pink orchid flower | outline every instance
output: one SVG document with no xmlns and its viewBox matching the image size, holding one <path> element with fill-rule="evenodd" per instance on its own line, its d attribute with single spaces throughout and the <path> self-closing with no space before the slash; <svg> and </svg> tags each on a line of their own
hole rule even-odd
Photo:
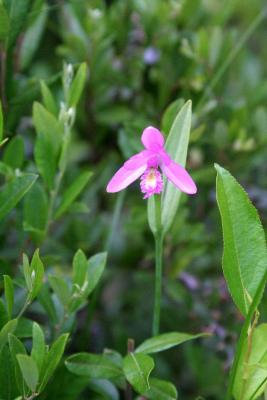
<svg viewBox="0 0 267 400">
<path fill-rule="evenodd" d="M 190 194 L 194 194 L 197 192 L 197 188 L 194 182 L 186 170 L 180 165 L 173 161 L 167 153 L 164 147 L 164 138 L 160 131 L 151 126 L 144 129 L 141 139 L 145 149 L 129 158 L 119 170 L 115 174 L 109 182 L 106 190 L 110 193 L 118 192 L 124 189 L 140 177 L 141 177 L 140 187 L 145 199 L 153 195 L 161 193 L 163 189 L 163 181 L 162 176 L 158 169 L 159 167 L 164 175 L 176 186 L 183 192 Z"/>
</svg>

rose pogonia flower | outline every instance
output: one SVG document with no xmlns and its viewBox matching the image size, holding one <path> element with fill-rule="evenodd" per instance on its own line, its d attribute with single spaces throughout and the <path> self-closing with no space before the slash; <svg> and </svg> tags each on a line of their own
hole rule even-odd
<svg viewBox="0 0 267 400">
<path fill-rule="evenodd" d="M 118 192 L 124 189 L 137 179 L 141 177 L 140 187 L 145 199 L 155 194 L 161 193 L 163 189 L 163 180 L 159 168 L 166 177 L 183 192 L 190 194 L 194 194 L 197 192 L 197 188 L 193 180 L 186 170 L 180 165 L 173 161 L 167 153 L 164 147 L 164 138 L 160 131 L 151 126 L 144 129 L 141 139 L 145 149 L 129 158 L 119 170 L 115 174 L 109 182 L 106 190 L 110 193 Z"/>
</svg>

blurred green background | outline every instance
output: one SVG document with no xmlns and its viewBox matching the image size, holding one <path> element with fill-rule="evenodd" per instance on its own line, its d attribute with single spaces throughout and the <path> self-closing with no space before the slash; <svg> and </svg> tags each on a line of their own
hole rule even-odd
<svg viewBox="0 0 267 400">
<path fill-rule="evenodd" d="M 158 126 L 167 134 L 169 117 L 175 115 L 183 99 L 192 99 L 194 116 L 187 167 L 199 187 L 198 195 L 191 197 L 184 196 L 173 226 L 167 236 L 164 251 L 164 293 L 161 331 L 212 332 L 212 338 L 185 345 L 158 356 L 157 368 L 160 378 L 175 381 L 181 399 L 194 399 L 199 395 L 211 400 L 224 398 L 227 375 L 242 320 L 228 295 L 221 269 L 222 239 L 220 222 L 215 197 L 215 181 L 214 162 L 223 165 L 238 179 L 248 192 L 266 227 L 267 191 L 267 85 L 266 2 L 262 0 L 116 0 L 97 1 L 93 0 L 53 1 L 35 0 L 13 55 L 13 65 L 7 72 L 8 89 L 7 95 L 6 129 L 9 135 L 22 135 L 25 145 L 27 170 L 31 170 L 34 133 L 31 120 L 33 100 L 40 99 L 39 80 L 43 78 L 57 98 L 61 98 L 61 73 L 63 62 L 75 64 L 86 61 L 89 71 L 85 90 L 78 108 L 71 153 L 72 167 L 65 176 L 64 185 L 68 186 L 85 166 L 95 173 L 82 199 L 90 207 L 87 213 L 70 213 L 53 227 L 53 232 L 42 245 L 41 252 L 53 269 L 63 268 L 62 273 L 67 275 L 73 255 L 80 246 L 88 255 L 108 249 L 108 267 L 98 295 L 95 311 L 92 316 L 92 306 L 80 312 L 71 351 L 101 351 L 105 346 L 126 352 L 127 338 L 132 337 L 138 344 L 150 335 L 153 301 L 154 243 L 147 223 L 146 206 L 136 183 L 123 193 L 110 195 L 105 192 L 106 183 L 124 160 L 141 148 L 140 135 L 146 125 Z M 19 232 L 19 210 L 0 227 L 0 255 L 1 273 L 14 273 L 18 255 L 23 251 L 31 253 L 35 247 L 24 231 Z"/>
</svg>

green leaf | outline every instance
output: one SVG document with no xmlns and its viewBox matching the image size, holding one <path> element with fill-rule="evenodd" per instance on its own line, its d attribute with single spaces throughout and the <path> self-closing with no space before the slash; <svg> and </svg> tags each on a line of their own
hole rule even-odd
<svg viewBox="0 0 267 400">
<path fill-rule="evenodd" d="M 23 223 L 23 227 L 25 231 L 31 232 L 32 236 L 37 242 L 43 238 L 45 234 L 47 224 L 48 212 L 48 198 L 43 186 L 38 182 L 36 182 L 29 191 L 26 195 L 24 201 L 24 211 L 23 215 L 24 219 Z"/>
<path fill-rule="evenodd" d="M 16 356 L 24 379 L 27 385 L 33 393 L 35 391 L 38 383 L 39 377 L 38 367 L 37 366 L 34 360 L 34 359 L 27 355 L 23 354 L 20 354 Z"/>
<path fill-rule="evenodd" d="M 9 18 L 7 12 L 5 8 L 1 3 L 0 6 L 0 41 L 5 39 L 8 33 L 9 29 Z M 1 141 L 1 121 L 0 123 L 0 143 Z M 1 111 L 0 113 L 1 115 Z"/>
<path fill-rule="evenodd" d="M 9 348 L 6 344 L 0 354 L 0 392 L 1 400 L 14 400 L 19 394 L 16 383 L 14 364 L 12 358 Z"/>
<path fill-rule="evenodd" d="M 21 370 L 18 363 L 17 356 L 19 354 L 26 354 L 26 352 L 25 348 L 23 344 L 15 335 L 9 333 L 8 338 L 9 346 L 12 359 L 15 370 L 15 377 L 17 385 L 18 388 L 21 394 L 23 393 L 24 383 L 24 382 Z"/>
<path fill-rule="evenodd" d="M 246 358 L 248 351 L 248 338 L 244 341 L 237 369 L 233 391 L 233 394 L 236 400 L 242 399 L 243 400 L 253 400 L 259 397 L 264 392 L 265 386 L 263 383 L 265 383 L 267 379 L 267 344 L 266 340 L 267 334 L 267 323 L 260 325 L 253 331 L 250 354 L 247 361 Z"/>
<path fill-rule="evenodd" d="M 88 285 L 86 290 L 85 291 L 87 296 L 92 292 L 98 283 L 104 271 L 106 264 L 107 257 L 107 253 L 106 252 L 102 252 L 95 255 L 90 258 L 88 262 Z"/>
<path fill-rule="evenodd" d="M 37 167 L 43 179 L 50 189 L 53 187 L 59 153 L 62 141 L 62 135 L 63 129 L 62 125 L 55 117 L 55 116 L 48 111 L 40 104 L 36 102 L 33 107 L 33 121 L 38 135 L 35 143 L 34 154 Z"/>
<path fill-rule="evenodd" d="M 166 145 L 165 147 L 167 152 L 174 161 L 184 167 L 186 162 L 189 139 L 191 123 L 192 105 L 191 101 L 189 99 L 179 112 L 172 125 L 170 132 L 166 141 Z M 179 204 L 181 193 L 181 191 L 169 181 L 165 180 L 164 189 L 162 195 L 162 224 L 164 233 L 166 233 L 170 227 L 175 217 Z"/>
<path fill-rule="evenodd" d="M 36 180 L 38 175 L 32 174 L 21 174 L 15 177 L 10 181 L 3 186 L 0 191 L 0 219 L 7 215 L 16 205 L 27 192 L 31 187 Z"/>
<path fill-rule="evenodd" d="M 4 284 L 5 296 L 7 305 L 8 319 L 10 320 L 12 316 L 12 313 L 14 301 L 14 287 L 12 279 L 7 275 L 4 275 Z"/>
<path fill-rule="evenodd" d="M 0 333 L 0 353 L 7 342 L 8 340 L 8 336 L 9 334 L 14 332 L 17 326 L 17 321 L 18 320 L 14 319 L 5 324 L 1 330 Z"/>
<path fill-rule="evenodd" d="M 43 80 L 40 83 L 43 102 L 47 110 L 52 114 L 56 116 L 57 116 L 58 112 L 58 108 L 54 98 L 49 88 Z"/>
<path fill-rule="evenodd" d="M 42 392 L 51 377 L 56 369 L 63 355 L 68 338 L 69 334 L 64 334 L 59 337 L 52 345 L 50 350 L 49 351 L 45 356 L 42 369 L 40 374 L 41 380 L 40 384 L 38 388 L 38 392 Z"/>
<path fill-rule="evenodd" d="M 118 377 L 122 375 L 122 370 L 109 358 L 103 354 L 78 353 L 67 358 L 65 364 L 68 370 L 74 374 L 81 376 L 86 376 L 91 379 L 109 379 Z"/>
<path fill-rule="evenodd" d="M 75 179 L 75 180 L 67 189 L 63 195 L 61 202 L 58 209 L 57 210 L 55 216 L 55 218 L 59 218 L 61 215 L 65 213 L 74 201 L 79 195 L 82 191 L 88 182 L 92 175 L 92 173 L 87 171 L 82 173 Z"/>
<path fill-rule="evenodd" d="M 43 331 L 41 327 L 35 322 L 33 323 L 32 338 L 32 346 L 31 357 L 33 358 L 37 365 L 39 371 L 40 371 L 42 366 L 45 354 L 45 340 Z"/>
<path fill-rule="evenodd" d="M 267 266 L 267 252 L 264 232 L 256 209 L 251 203 L 246 193 L 230 173 L 216 164 L 217 173 L 217 200 L 222 220 L 222 225 L 224 241 L 223 266 L 224 275 L 230 292 L 237 306 L 243 315 L 246 315 L 259 285 L 265 273 Z"/>
<path fill-rule="evenodd" d="M 3 136 L 3 115 L 2 108 L 1 99 L 0 102 L 0 143 L 2 142 Z M 1 20 L 0 22 L 0 27 L 1 25 Z M 0 8 L 1 10 L 1 6 L 0 4 Z"/>
<path fill-rule="evenodd" d="M 80 287 L 82 287 L 87 277 L 88 267 L 88 262 L 86 257 L 83 251 L 79 249 L 75 254 L 73 260 L 73 284 L 77 285 Z"/>
<path fill-rule="evenodd" d="M 24 27 L 25 23 L 27 20 L 27 16 L 29 9 L 30 4 L 30 0 L 22 0 L 18 1 L 16 0 L 12 0 L 11 3 L 10 11 L 9 15 L 10 19 L 10 27 L 12 27 L 13 28 L 9 30 L 8 41 L 8 45 L 7 43 L 8 48 L 12 47 L 15 43 L 18 36 Z"/>
<path fill-rule="evenodd" d="M 44 1 L 40 2 L 39 0 L 39 9 L 34 9 L 31 11 L 36 17 L 30 27 L 26 31 L 24 35 L 20 51 L 20 64 L 22 69 L 27 68 L 31 62 L 35 53 L 39 46 L 42 35 L 43 34 L 48 13 L 48 7 Z"/>
<path fill-rule="evenodd" d="M 37 296 L 39 292 L 43 282 L 44 272 L 44 267 L 42 262 L 39 256 L 39 250 L 37 249 L 34 253 L 31 263 L 30 268 L 31 281 L 32 283 L 31 285 L 32 287 L 30 295 L 30 299 L 31 301 Z"/>
<path fill-rule="evenodd" d="M 145 393 L 145 397 L 152 400 L 176 400 L 178 397 L 177 391 L 174 385 L 170 382 L 153 378 L 152 377 L 149 381 L 150 385 L 150 390 Z"/>
<path fill-rule="evenodd" d="M 123 369 L 125 376 L 128 381 L 138 393 L 143 394 L 150 389 L 149 378 L 150 374 L 154 367 L 154 363 L 153 359 L 149 356 L 145 354 L 138 353 L 138 354 L 130 353 L 123 359 Z"/>
<path fill-rule="evenodd" d="M 82 63 L 79 68 L 77 72 L 69 90 L 68 101 L 68 105 L 71 107 L 76 107 L 76 104 L 77 105 L 83 90 L 86 82 L 87 72 L 87 67 L 86 63 Z"/>
<path fill-rule="evenodd" d="M 24 162 L 25 151 L 24 148 L 24 142 L 22 137 L 20 136 L 16 136 L 11 140 L 9 141 L 5 149 L 4 155 L 3 158 L 4 163 L 13 168 L 14 169 L 18 168 L 19 169 L 21 168 Z"/>
<path fill-rule="evenodd" d="M 93 379 L 95 380 L 90 380 L 89 385 L 90 390 L 100 395 L 101 395 L 101 399 L 110 400 L 119 400 L 120 396 L 118 390 L 114 384 L 107 380 L 101 379 Z"/>
<path fill-rule="evenodd" d="M 23 271 L 24 277 L 28 291 L 31 292 L 32 288 L 32 283 L 30 267 L 29 260 L 26 254 L 23 253 Z"/>
<path fill-rule="evenodd" d="M 163 115 L 161 126 L 162 131 L 166 133 L 170 132 L 172 124 L 175 119 L 175 118 L 179 111 L 183 106 L 185 102 L 184 99 L 180 99 L 182 98 L 178 99 L 173 102 L 168 106 Z"/>
<path fill-rule="evenodd" d="M 176 332 L 169 332 L 171 333 L 162 334 L 151 338 L 146 340 L 140 345 L 136 348 L 135 353 L 141 353 L 148 354 L 155 353 L 166 350 L 190 340 L 197 339 L 201 337 L 209 336 L 205 333 L 201 334 L 191 335 L 191 334 Z"/>
<path fill-rule="evenodd" d="M 49 283 L 63 306 L 67 306 L 69 302 L 71 297 L 71 293 L 69 287 L 65 281 L 65 280 L 59 277 L 50 275 L 48 278 Z"/>
<path fill-rule="evenodd" d="M 48 315 L 51 320 L 54 324 L 57 322 L 57 315 L 54 303 L 53 302 L 49 288 L 47 284 L 43 284 L 39 292 L 38 296 L 38 300 Z"/>
</svg>

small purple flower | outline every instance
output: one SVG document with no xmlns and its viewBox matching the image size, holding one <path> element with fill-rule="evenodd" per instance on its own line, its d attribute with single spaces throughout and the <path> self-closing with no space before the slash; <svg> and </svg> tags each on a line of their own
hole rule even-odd
<svg viewBox="0 0 267 400">
<path fill-rule="evenodd" d="M 194 194 L 197 192 L 197 188 L 194 182 L 188 173 L 183 167 L 172 160 L 164 148 L 164 137 L 158 129 L 150 126 L 144 129 L 141 139 L 145 149 L 129 158 L 119 170 L 115 174 L 109 182 L 106 190 L 110 193 L 118 192 L 124 189 L 137 179 L 141 177 L 141 190 L 144 195 L 144 200 L 154 194 L 158 194 L 162 192 L 163 188 L 163 180 L 161 174 L 158 170 L 159 166 L 163 174 L 176 186 L 182 191 L 188 194 Z"/>
<path fill-rule="evenodd" d="M 159 60 L 160 54 L 159 50 L 153 47 L 149 47 L 145 49 L 143 57 L 145 64 L 149 65 L 153 65 L 154 64 Z"/>
</svg>

